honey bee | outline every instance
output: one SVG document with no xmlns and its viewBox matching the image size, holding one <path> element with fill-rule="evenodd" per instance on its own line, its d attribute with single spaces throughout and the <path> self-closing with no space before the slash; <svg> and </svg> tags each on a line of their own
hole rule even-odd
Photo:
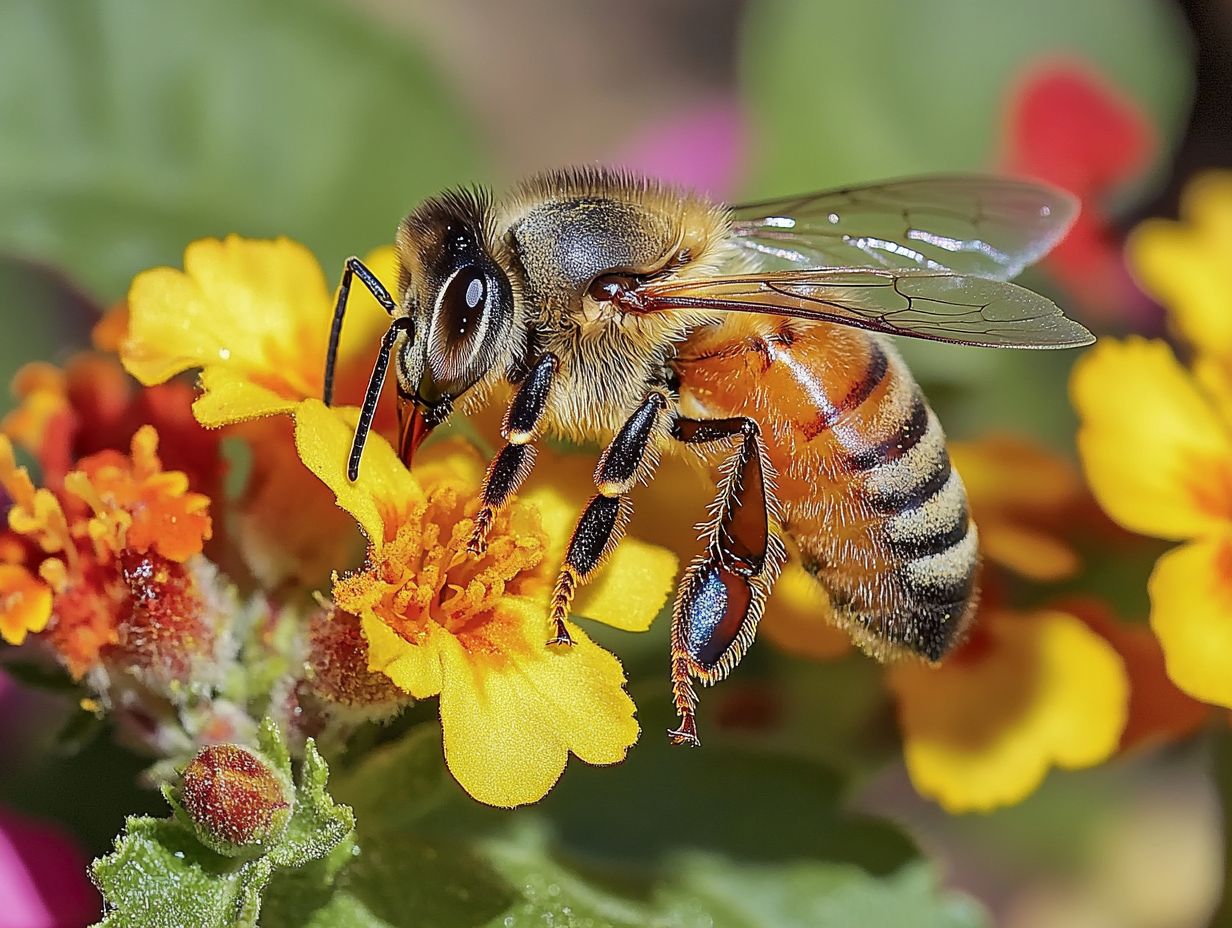
<svg viewBox="0 0 1232 928">
<path fill-rule="evenodd" d="M 502 424 L 505 444 L 488 467 L 469 550 L 483 552 L 495 513 L 508 503 L 532 471 L 536 439 L 547 433 L 604 445 L 595 473 L 596 492 L 578 519 L 553 591 L 549 646 L 571 643 L 565 621 L 575 594 L 618 543 L 631 512 L 631 490 L 650 478 L 665 451 L 697 456 L 717 474 L 716 496 L 700 549 L 678 585 L 671 631 L 671 685 L 680 724 L 668 734 L 674 742 L 697 744 L 695 683 L 716 684 L 736 666 L 753 640 L 766 598 L 786 557 L 785 535 L 827 595 L 829 618 L 879 659 L 909 653 L 937 662 L 961 639 L 976 597 L 977 536 L 962 481 L 950 462 L 941 426 L 887 335 L 991 347 L 1064 348 L 1089 344 L 1094 338 L 1046 298 L 1006 281 L 1046 253 L 1065 232 L 1076 211 L 1070 195 L 1034 183 L 978 176 L 921 177 L 730 206 L 620 172 L 592 169 L 544 173 L 498 198 L 480 191 L 452 191 L 426 201 L 400 223 L 395 239 L 400 270 L 393 295 L 354 257 L 344 265 L 326 364 L 325 401 L 330 401 L 335 355 L 351 283 L 357 276 L 393 318 L 381 343 L 351 450 L 348 475 L 354 481 L 390 363 L 395 367 L 401 456 L 409 464 L 419 443 L 457 408 L 474 408 L 502 381 L 514 389 Z"/>
</svg>

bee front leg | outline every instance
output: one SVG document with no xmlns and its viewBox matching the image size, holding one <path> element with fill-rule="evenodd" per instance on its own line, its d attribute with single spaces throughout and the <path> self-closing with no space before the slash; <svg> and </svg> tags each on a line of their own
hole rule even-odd
<svg viewBox="0 0 1232 928">
<path fill-rule="evenodd" d="M 482 505 L 475 518 L 474 530 L 468 544 L 468 551 L 476 557 L 487 549 L 488 538 L 496 513 L 506 505 L 528 476 L 533 466 L 536 450 L 532 442 L 541 427 L 551 388 L 559 366 L 559 359 L 550 352 L 539 357 L 517 389 L 504 418 L 501 431 L 507 443 L 488 467 L 481 491 Z"/>
<path fill-rule="evenodd" d="M 698 444 L 740 437 L 740 446 L 723 467 L 707 550 L 691 564 L 679 587 L 674 608 L 671 637 L 673 697 L 681 724 L 668 734 L 674 743 L 698 745 L 695 714 L 698 701 L 692 680 L 711 685 L 726 677 L 741 659 L 753 640 L 768 592 L 784 559 L 783 544 L 770 528 L 772 497 L 767 474 L 768 465 L 756 422 L 746 417 L 715 420 L 676 419 L 671 435 L 683 443 Z"/>
<path fill-rule="evenodd" d="M 603 453 L 597 465 L 594 477 L 598 492 L 590 501 L 576 524 L 554 590 L 551 607 L 552 635 L 549 645 L 569 645 L 573 642 L 565 625 L 576 591 L 598 568 L 622 537 L 632 509 L 629 490 L 652 471 L 656 463 L 654 436 L 660 428 L 668 402 L 665 394 L 652 391 L 629 417 Z"/>
</svg>

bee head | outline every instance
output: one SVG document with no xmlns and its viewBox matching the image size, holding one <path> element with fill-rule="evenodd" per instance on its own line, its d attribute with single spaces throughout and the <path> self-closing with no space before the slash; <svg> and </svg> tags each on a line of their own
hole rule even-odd
<svg viewBox="0 0 1232 928">
<path fill-rule="evenodd" d="M 400 283 L 403 310 L 413 323 L 395 353 L 401 427 L 400 451 L 408 464 L 421 441 L 452 412 L 455 402 L 508 360 L 514 317 L 514 294 L 510 279 L 495 255 L 496 249 L 485 234 L 487 198 L 473 192 L 452 192 L 426 202 L 402 222 L 396 241 L 402 268 Z"/>
</svg>

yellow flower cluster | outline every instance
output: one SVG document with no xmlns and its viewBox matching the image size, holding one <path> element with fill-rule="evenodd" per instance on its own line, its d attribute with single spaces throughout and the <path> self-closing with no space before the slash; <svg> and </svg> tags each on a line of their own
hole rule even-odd
<svg viewBox="0 0 1232 928">
<path fill-rule="evenodd" d="M 1151 625 L 1162 647 L 1169 676 L 1181 690 L 1200 700 L 1232 708 L 1232 477 L 1232 174 L 1211 174 L 1195 180 L 1184 193 L 1181 222 L 1158 220 L 1145 223 L 1132 234 L 1127 247 L 1131 268 L 1145 290 L 1161 302 L 1190 359 L 1184 365 L 1165 341 L 1139 338 L 1103 342 L 1078 363 L 1070 386 L 1080 419 L 1079 448 L 1093 492 L 1109 515 L 1128 530 L 1184 543 L 1160 558 L 1150 579 Z"/>
</svg>

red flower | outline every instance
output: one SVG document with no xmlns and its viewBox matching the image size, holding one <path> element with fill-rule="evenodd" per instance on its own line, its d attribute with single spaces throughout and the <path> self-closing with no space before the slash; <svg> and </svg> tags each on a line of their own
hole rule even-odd
<svg viewBox="0 0 1232 928">
<path fill-rule="evenodd" d="M 1120 254 L 1123 236 L 1107 210 L 1108 197 L 1148 168 L 1158 144 L 1155 131 L 1137 105 L 1084 64 L 1065 60 L 1037 63 L 1012 90 L 1000 168 L 1011 174 L 1034 177 L 1068 190 L 1081 198 L 1082 210 L 1070 233 L 1050 255 L 1046 266 L 1091 313 L 1141 323 L 1153 314 L 1149 304 L 1134 286 Z"/>
</svg>

